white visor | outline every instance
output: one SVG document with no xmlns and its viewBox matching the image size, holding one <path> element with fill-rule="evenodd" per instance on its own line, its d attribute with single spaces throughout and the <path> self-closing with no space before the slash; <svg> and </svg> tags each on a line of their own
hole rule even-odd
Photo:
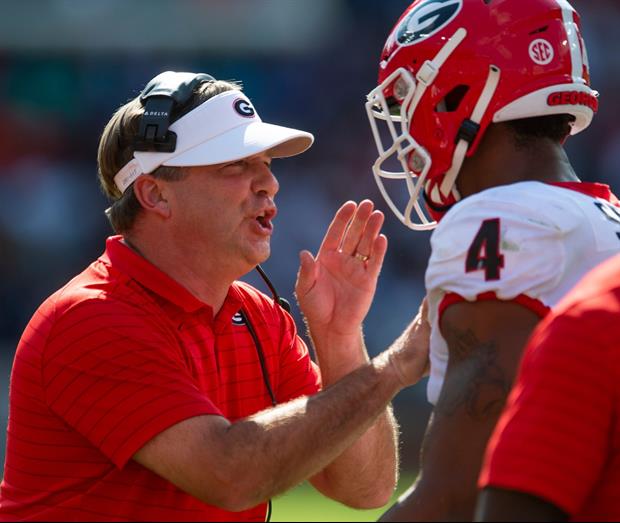
<svg viewBox="0 0 620 523">
<path fill-rule="evenodd" d="M 174 152 L 151 152 L 135 151 L 133 159 L 122 168 L 114 178 L 115 183 L 122 194 L 140 175 L 152 172 L 161 165 L 178 167 L 212 165 L 239 160 L 267 151 L 274 158 L 290 157 L 302 153 L 312 145 L 314 138 L 312 134 L 298 130 L 262 122 L 250 101 L 241 91 L 231 90 L 218 95 L 208 100 L 172 124 L 169 129 L 177 134 L 177 144 Z"/>
</svg>

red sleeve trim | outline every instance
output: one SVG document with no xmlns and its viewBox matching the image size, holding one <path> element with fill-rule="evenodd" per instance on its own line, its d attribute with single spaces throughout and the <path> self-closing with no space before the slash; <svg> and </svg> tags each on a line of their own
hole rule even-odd
<svg viewBox="0 0 620 523">
<path fill-rule="evenodd" d="M 503 300 L 497 297 L 496 292 L 486 292 L 478 295 L 474 301 L 490 301 L 492 300 L 516 303 L 527 308 L 536 314 L 542 319 L 550 312 L 551 308 L 546 305 L 541 301 L 522 294 L 510 300 Z M 438 320 L 440 324 L 444 311 L 450 306 L 454 304 L 467 301 L 464 297 L 456 293 L 447 293 L 439 304 L 438 311 Z"/>
</svg>

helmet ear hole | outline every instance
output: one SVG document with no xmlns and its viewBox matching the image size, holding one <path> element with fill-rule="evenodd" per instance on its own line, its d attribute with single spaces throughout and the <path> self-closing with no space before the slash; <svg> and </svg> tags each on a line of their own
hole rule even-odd
<svg viewBox="0 0 620 523">
<path fill-rule="evenodd" d="M 450 91 L 437 105 L 435 109 L 436 112 L 453 112 L 457 111 L 461 103 L 469 90 L 469 87 L 465 85 L 459 85 Z"/>
<path fill-rule="evenodd" d="M 534 30 L 529 33 L 532 37 L 534 35 L 543 33 L 548 31 L 549 27 L 548 25 L 544 26 L 543 26 Z"/>
</svg>

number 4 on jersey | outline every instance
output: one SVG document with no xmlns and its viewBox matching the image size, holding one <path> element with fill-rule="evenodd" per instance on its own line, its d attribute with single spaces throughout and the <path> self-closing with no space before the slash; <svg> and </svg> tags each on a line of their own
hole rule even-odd
<svg viewBox="0 0 620 523">
<path fill-rule="evenodd" d="M 504 266 L 504 257 L 500 252 L 500 219 L 496 218 L 483 221 L 479 231 L 473 241 L 468 251 L 466 262 L 466 272 L 471 272 L 485 270 L 485 281 L 500 280 L 500 271 Z"/>
</svg>

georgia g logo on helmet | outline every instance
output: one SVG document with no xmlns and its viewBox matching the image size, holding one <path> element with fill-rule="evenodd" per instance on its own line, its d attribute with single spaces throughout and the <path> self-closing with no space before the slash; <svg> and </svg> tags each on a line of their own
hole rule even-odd
<svg viewBox="0 0 620 523">
<path fill-rule="evenodd" d="M 406 46 L 413 45 L 436 33 L 453 20 L 463 7 L 463 0 L 424 0 L 414 8 L 402 21 L 396 32 L 396 41 L 402 46 Z"/>
</svg>

